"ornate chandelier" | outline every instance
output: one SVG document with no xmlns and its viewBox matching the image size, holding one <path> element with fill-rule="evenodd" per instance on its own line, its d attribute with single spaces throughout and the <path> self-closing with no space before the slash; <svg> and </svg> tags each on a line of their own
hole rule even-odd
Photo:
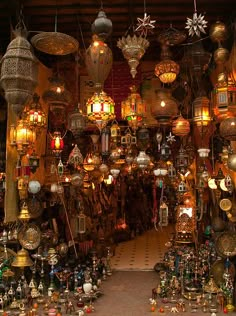
<svg viewBox="0 0 236 316">
<path fill-rule="evenodd" d="M 132 36 L 132 38 L 129 34 L 126 38 L 124 37 L 118 40 L 117 44 L 118 48 L 120 48 L 121 49 L 125 59 L 127 60 L 130 68 L 130 72 L 132 76 L 132 78 L 135 78 L 137 71 L 136 69 L 139 64 L 140 59 L 142 58 L 146 50 L 149 46 L 149 41 L 145 38 L 141 36 L 135 36 L 137 35 Z"/>
</svg>

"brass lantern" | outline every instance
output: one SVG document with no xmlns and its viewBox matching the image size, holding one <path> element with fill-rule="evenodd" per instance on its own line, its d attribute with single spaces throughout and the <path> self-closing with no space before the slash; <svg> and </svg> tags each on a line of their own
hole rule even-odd
<svg viewBox="0 0 236 316">
<path fill-rule="evenodd" d="M 137 91 L 137 89 L 135 86 L 131 86 L 130 89 L 131 93 L 130 94 L 127 98 L 126 100 L 122 101 L 121 106 L 122 118 L 127 120 L 130 127 L 134 129 L 135 130 L 139 127 L 142 121 L 146 111 L 146 106 L 140 95 Z"/>
<path fill-rule="evenodd" d="M 156 91 L 156 96 L 155 100 L 152 105 L 152 109 L 151 110 L 154 117 L 160 124 L 165 125 L 169 125 L 174 116 L 177 116 L 178 109 L 178 105 L 176 100 L 172 97 L 170 91 L 162 88 Z"/>
<path fill-rule="evenodd" d="M 139 64 L 140 59 L 142 58 L 146 50 L 149 46 L 149 41 L 145 38 L 141 36 L 135 36 L 137 35 L 132 36 L 132 38 L 129 34 L 127 37 L 123 37 L 117 41 L 117 47 L 121 49 L 125 59 L 127 60 L 130 68 L 130 72 L 132 76 L 132 78 L 135 78 L 137 71 L 136 69 Z"/>
<path fill-rule="evenodd" d="M 161 58 L 163 59 L 155 66 L 155 75 L 159 78 L 161 82 L 165 84 L 169 84 L 175 81 L 176 78 L 179 73 L 180 68 L 178 64 L 175 61 L 171 60 L 171 56 L 169 48 L 169 46 L 164 44 L 162 46 Z"/>
<path fill-rule="evenodd" d="M 16 128 L 13 124 L 10 128 L 10 143 L 12 146 L 16 146 L 17 152 L 21 155 L 25 155 L 27 151 L 34 143 L 36 138 L 35 131 L 30 128 L 28 122 L 22 119 L 21 118 L 18 122 Z"/>
<path fill-rule="evenodd" d="M 177 119 L 172 122 L 172 131 L 174 135 L 181 137 L 183 137 L 189 134 L 190 130 L 190 124 L 188 120 L 183 118 L 183 117 L 181 114 Z"/>
<path fill-rule="evenodd" d="M 96 86 L 97 84 L 99 89 L 102 89 L 104 82 L 107 78 L 111 69 L 113 60 L 112 52 L 108 45 L 101 40 L 95 38 L 94 36 L 94 40 L 86 51 L 86 66 L 89 76 L 95 84 Z"/>
<path fill-rule="evenodd" d="M 220 135 L 224 138 L 230 141 L 235 141 L 236 139 L 236 117 L 231 117 L 224 119 L 220 124 Z"/>
<path fill-rule="evenodd" d="M 205 96 L 199 96 L 201 97 L 197 97 L 193 102 L 193 120 L 196 126 L 201 126 L 199 127 L 208 126 L 210 121 L 211 121 L 210 110 L 210 103 L 209 99 Z"/>
<path fill-rule="evenodd" d="M 32 50 L 32 46 L 30 44 L 27 40 L 27 31 L 23 22 L 18 24 L 18 26 L 14 32 L 16 36 L 10 43 L 7 48 L 7 50 L 1 61 L 1 80 L 0 78 L 1 85 L 4 91 L 6 100 L 17 114 L 21 113 L 25 105 L 33 95 L 37 83 L 38 67 L 37 62 Z"/>
<path fill-rule="evenodd" d="M 218 80 L 215 88 L 212 93 L 212 99 L 214 111 L 214 114 L 218 120 L 218 121 L 222 121 L 223 119 L 227 118 L 236 114 L 236 87 L 229 79 L 225 73 L 220 73 L 218 76 Z"/>
<path fill-rule="evenodd" d="M 86 120 L 85 116 L 79 108 L 80 107 L 76 107 L 73 111 L 68 114 L 68 128 L 73 134 L 75 138 L 79 137 L 85 129 L 86 125 Z"/>
<path fill-rule="evenodd" d="M 34 94 L 33 99 L 29 106 L 29 109 L 26 114 L 26 119 L 28 122 L 30 127 L 38 129 L 46 127 L 46 115 L 44 111 L 43 112 L 42 107 L 39 101 L 40 99 L 40 97 L 36 94 Z"/>
</svg>

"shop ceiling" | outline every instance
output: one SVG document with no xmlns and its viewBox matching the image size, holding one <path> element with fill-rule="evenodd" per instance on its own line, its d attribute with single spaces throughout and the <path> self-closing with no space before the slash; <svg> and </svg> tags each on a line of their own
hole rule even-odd
<svg viewBox="0 0 236 316">
<path fill-rule="evenodd" d="M 180 30 L 184 30 L 187 17 L 192 17 L 194 9 L 194 4 L 193 0 L 120 0 L 54 0 L 0 0 L 0 50 L 3 55 L 11 38 L 11 29 L 14 29 L 21 12 L 30 37 L 40 32 L 52 32 L 56 31 L 65 33 L 77 39 L 81 50 L 87 48 L 91 42 L 91 26 L 102 6 L 107 16 L 113 22 L 113 31 L 111 36 L 107 42 L 113 52 L 114 60 L 123 60 L 122 52 L 117 47 L 117 40 L 123 36 L 128 34 L 137 25 L 137 17 L 143 18 L 144 14 L 144 7 L 146 7 L 146 13 L 151 16 L 151 20 L 156 20 L 155 28 L 152 34 L 148 34 L 148 38 L 150 45 L 144 57 L 147 60 L 153 60 L 158 59 L 158 46 L 157 37 L 160 32 L 171 26 Z M 198 13 L 204 14 L 209 26 L 218 20 L 224 22 L 231 28 L 236 17 L 236 11 L 235 0 L 196 0 L 197 8 Z"/>
</svg>

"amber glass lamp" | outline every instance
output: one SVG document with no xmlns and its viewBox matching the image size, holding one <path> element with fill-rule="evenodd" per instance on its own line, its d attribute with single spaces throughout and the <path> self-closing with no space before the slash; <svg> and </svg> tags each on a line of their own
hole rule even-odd
<svg viewBox="0 0 236 316">
<path fill-rule="evenodd" d="M 39 101 L 40 99 L 40 97 L 36 94 L 34 94 L 32 103 L 30 103 L 29 108 L 26 115 L 27 115 L 26 117 L 30 127 L 35 128 L 41 128 L 46 127 L 46 115 L 44 111 L 43 112 L 42 107 Z"/>
<path fill-rule="evenodd" d="M 209 99 L 205 96 L 199 96 L 201 97 L 197 97 L 193 102 L 193 120 L 197 127 L 198 126 L 208 126 L 210 121 L 211 121 L 210 110 L 210 103 Z"/>
</svg>

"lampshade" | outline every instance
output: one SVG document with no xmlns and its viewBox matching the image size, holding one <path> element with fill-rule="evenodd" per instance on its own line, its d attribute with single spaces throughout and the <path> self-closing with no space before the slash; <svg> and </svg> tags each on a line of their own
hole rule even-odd
<svg viewBox="0 0 236 316">
<path fill-rule="evenodd" d="M 96 124 L 100 130 L 104 127 L 105 127 L 109 120 L 115 119 L 115 105 L 113 99 L 107 95 L 104 91 L 100 91 L 102 92 L 95 92 L 93 96 L 89 99 L 88 100 L 86 104 L 87 109 L 87 113 L 88 119 Z"/>
<path fill-rule="evenodd" d="M 172 131 L 176 136 L 183 137 L 187 135 L 190 131 L 190 124 L 188 120 L 183 118 L 183 117 L 181 114 L 177 119 L 172 122 Z"/>
<path fill-rule="evenodd" d="M 155 67 L 155 75 L 159 78 L 162 83 L 169 84 L 175 81 L 176 78 L 179 73 L 179 66 L 175 61 L 168 59 L 167 60 L 163 60 L 158 63 Z"/>
</svg>

